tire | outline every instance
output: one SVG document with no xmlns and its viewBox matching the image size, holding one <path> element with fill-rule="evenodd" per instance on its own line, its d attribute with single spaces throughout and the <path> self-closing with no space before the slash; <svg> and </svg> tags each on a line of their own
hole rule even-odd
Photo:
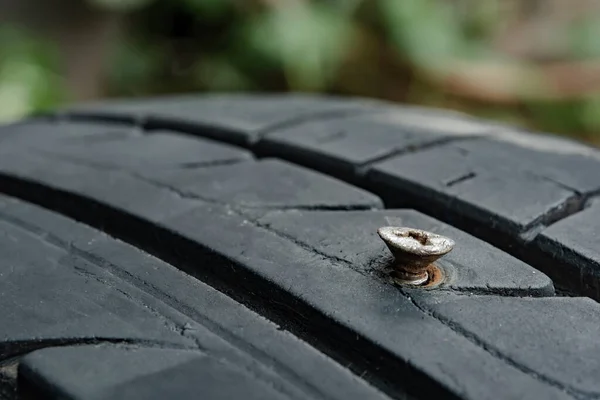
<svg viewBox="0 0 600 400">
<path fill-rule="evenodd" d="M 600 397 L 600 344 L 598 340 L 600 283 L 600 204 L 594 200 L 600 189 L 600 153 L 584 145 L 546 135 L 523 132 L 456 113 L 390 105 L 374 101 L 292 95 L 251 96 L 223 95 L 120 101 L 78 107 L 0 127 L 0 399 L 426 399 L 539 399 Z M 456 248 L 437 263 L 446 279 L 435 287 L 414 288 L 392 284 L 388 272 L 392 257 L 375 232 L 383 225 L 409 226 L 442 234 L 456 241 Z"/>
</svg>

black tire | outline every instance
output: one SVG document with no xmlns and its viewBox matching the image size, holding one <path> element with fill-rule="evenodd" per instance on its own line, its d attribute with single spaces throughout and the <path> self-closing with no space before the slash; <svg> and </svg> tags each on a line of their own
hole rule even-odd
<svg viewBox="0 0 600 400">
<path fill-rule="evenodd" d="M 394 106 L 373 101 L 302 96 L 244 96 L 224 95 L 126 101 L 84 106 L 0 128 L 0 399 L 283 399 L 383 399 L 387 398 L 536 399 L 600 397 L 600 344 L 598 340 L 600 284 L 600 204 L 594 201 L 600 189 L 600 153 L 584 145 L 550 136 L 522 132 L 455 113 Z M 458 246 L 438 263 L 447 278 L 436 288 L 395 287 L 386 273 L 391 257 L 375 230 L 391 223 L 439 232 L 454 239 Z"/>
</svg>

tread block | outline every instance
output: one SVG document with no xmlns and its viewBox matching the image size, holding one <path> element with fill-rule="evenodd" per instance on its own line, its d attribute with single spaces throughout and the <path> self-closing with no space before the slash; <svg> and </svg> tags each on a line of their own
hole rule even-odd
<svg viewBox="0 0 600 400">
<path fill-rule="evenodd" d="M 479 136 L 488 132 L 492 127 L 457 113 L 429 112 L 417 109 L 398 109 L 393 111 L 362 115 L 351 116 L 330 120 L 308 122 L 278 129 L 265 136 L 258 145 L 258 152 L 283 157 L 330 172 L 345 173 L 352 173 L 356 168 L 374 160 L 400 152 L 409 151 L 438 142 L 454 138 Z"/>
<path fill-rule="evenodd" d="M 57 156 L 71 158 L 79 162 L 108 167 L 132 170 L 144 170 L 148 168 L 191 168 L 232 163 L 251 159 L 252 157 L 250 153 L 228 145 L 168 132 L 154 132 L 148 135 L 129 137 L 125 139 L 90 143 L 83 141 L 78 144 L 44 151 Z"/>
<path fill-rule="evenodd" d="M 187 96 L 141 100 L 131 100 L 113 101 L 103 104 L 91 104 L 74 107 L 67 113 L 77 116 L 101 117 L 140 123 L 149 128 L 160 128 L 199 132 L 203 135 L 241 144 L 252 142 L 258 138 L 262 132 L 279 125 L 312 117 L 325 116 L 348 113 L 367 112 L 377 106 L 381 109 L 381 103 L 362 99 L 353 101 L 345 99 L 330 98 L 306 95 L 263 95 L 259 96 L 243 95 L 220 95 L 211 97 Z"/>
<path fill-rule="evenodd" d="M 560 221 L 547 228 L 536 237 L 533 246 L 545 255 L 547 264 L 556 264 L 554 269 L 561 282 L 569 287 L 578 288 L 583 292 L 595 298 L 600 298 L 600 250 L 598 246 L 598 239 L 600 235 L 600 204 L 593 204 L 592 206 L 582 211 Z"/>
<path fill-rule="evenodd" d="M 448 281 L 439 288 L 473 292 L 492 292 L 524 296 L 551 296 L 555 294 L 552 282 L 547 276 L 524 263 L 478 239 L 445 224 L 416 212 L 408 210 L 383 210 L 385 211 L 323 212 L 290 211 L 282 212 L 273 212 L 258 220 L 258 223 L 306 245 L 331 258 L 344 260 L 350 266 L 368 274 L 380 274 L 382 269 L 392 264 L 391 255 L 376 232 L 379 227 L 388 225 L 417 227 L 453 238 L 457 244 L 455 249 L 437 262 L 448 274 Z"/>
<path fill-rule="evenodd" d="M 443 210 L 445 215 L 453 215 L 477 221 L 481 225 L 514 237 L 577 206 L 577 193 L 543 176 L 539 176 L 519 168 L 520 158 L 502 163 L 487 157 L 480 157 L 474 149 L 485 146 L 489 141 L 473 140 L 466 142 L 445 145 L 419 152 L 397 157 L 375 164 L 368 174 L 369 181 L 384 191 L 393 191 L 404 194 L 405 198 L 397 195 L 398 202 L 409 201 L 414 204 L 425 202 L 432 204 L 429 208 Z"/>
<path fill-rule="evenodd" d="M 500 132 L 495 140 L 491 138 L 458 144 L 469 163 L 476 165 L 487 166 L 495 165 L 496 169 L 503 168 L 513 171 L 522 171 L 551 181 L 582 194 L 586 194 L 600 189 L 600 177 L 597 172 L 600 167 L 600 151 L 584 145 L 571 141 L 546 135 L 536 135 L 518 132 L 507 131 Z"/>
<path fill-rule="evenodd" d="M 277 386 L 256 378 L 253 374 L 228 361 L 192 351 L 135 348 L 95 347 L 88 346 L 45 349 L 37 351 L 24 357 L 19 367 L 19 392 L 24 392 L 30 398 L 42 399 L 105 400 L 164 399 L 168 398 L 217 400 L 234 399 L 265 399 L 272 400 L 290 398 L 277 391 Z"/>
<path fill-rule="evenodd" d="M 242 207 L 292 208 L 296 207 L 307 208 L 366 209 L 383 207 L 381 200 L 371 193 L 354 187 L 333 178 L 278 160 L 263 160 L 258 162 L 246 163 L 203 169 L 176 171 L 149 171 L 143 174 L 147 179 L 175 189 L 181 193 L 197 197 L 203 200 Z"/>
<path fill-rule="evenodd" d="M 361 379 L 314 348 L 225 295 L 160 260 L 94 229 L 38 207 L 12 198 L 0 196 L 0 220 L 21 227 L 34 236 L 49 241 L 56 249 L 69 249 L 72 257 L 64 263 L 65 268 L 89 267 L 87 277 L 93 277 L 111 290 L 126 293 L 143 305 L 144 309 L 152 309 L 154 318 L 172 331 L 174 335 L 182 336 L 214 357 L 225 358 L 238 367 L 253 371 L 256 377 L 273 382 L 292 398 L 337 399 L 381 399 L 388 398 Z M 194 259 L 194 266 L 200 269 L 207 268 L 210 264 L 200 259 Z M 76 258 L 84 258 L 96 264 L 96 268 L 84 263 Z M 29 316 L 16 313 L 14 318 L 22 320 Z M 79 286 L 83 291 L 88 286 Z M 29 334 L 36 336 L 35 330 Z"/>
<path fill-rule="evenodd" d="M 31 154 L 16 154 L 8 151 L 0 155 L 0 171 L 33 180 L 44 182 L 49 186 L 72 191 L 142 215 L 153 221 L 183 212 L 201 201 L 228 204 L 234 206 L 256 208 L 297 208 L 366 209 L 382 207 L 381 199 L 372 194 L 330 177 L 277 160 L 271 160 L 195 169 L 171 170 L 149 168 L 134 175 L 125 172 L 108 170 L 101 167 L 53 157 L 42 158 Z"/>
<path fill-rule="evenodd" d="M 502 354 L 531 373 L 541 376 L 555 387 L 561 387 L 571 394 L 579 394 L 578 398 L 596 398 L 600 393 L 600 383 L 597 378 L 600 368 L 600 344 L 597 339 L 597 333 L 600 322 L 600 305 L 591 299 L 583 298 L 521 298 L 469 296 L 451 296 L 437 301 L 428 298 L 427 303 L 434 313 L 452 322 L 489 348 Z"/>
<path fill-rule="evenodd" d="M 8 152 L 0 155 L 0 171 L 31 180 L 42 182 L 53 188 L 76 193 L 121 209 L 134 210 L 139 215 L 152 221 L 159 220 L 185 211 L 196 206 L 196 201 L 183 198 L 173 191 L 135 177 L 125 172 L 108 170 L 84 164 L 76 164 L 69 160 L 53 158 L 42 158 L 38 155 L 26 154 L 15 154 Z"/>
</svg>

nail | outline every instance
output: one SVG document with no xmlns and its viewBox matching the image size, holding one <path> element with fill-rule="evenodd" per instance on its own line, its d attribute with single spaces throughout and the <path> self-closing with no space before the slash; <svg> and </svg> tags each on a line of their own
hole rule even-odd
<svg viewBox="0 0 600 400">
<path fill-rule="evenodd" d="M 394 277 L 397 282 L 404 284 L 417 286 L 425 284 L 429 280 L 428 267 L 438 259 L 452 250 L 456 243 L 451 239 L 441 235 L 426 231 L 412 228 L 402 227 L 382 227 L 378 229 L 378 233 L 389 249 L 395 259 L 394 270 Z"/>
</svg>

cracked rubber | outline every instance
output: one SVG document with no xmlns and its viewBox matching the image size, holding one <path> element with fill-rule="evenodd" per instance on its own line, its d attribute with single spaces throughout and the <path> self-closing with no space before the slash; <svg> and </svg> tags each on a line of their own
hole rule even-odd
<svg viewBox="0 0 600 400">
<path fill-rule="evenodd" d="M 222 95 L 125 101 L 81 106 L 0 128 L 0 399 L 404 399 L 600 399 L 600 347 L 596 334 L 600 321 L 600 250 L 599 155 L 593 148 L 546 135 L 521 132 L 456 113 L 390 105 L 374 101 L 293 95 Z M 388 274 L 394 261 L 375 230 L 390 225 L 424 229 L 452 237 L 457 247 L 437 263 L 445 278 L 438 285 L 425 288 L 398 287 Z"/>
</svg>

